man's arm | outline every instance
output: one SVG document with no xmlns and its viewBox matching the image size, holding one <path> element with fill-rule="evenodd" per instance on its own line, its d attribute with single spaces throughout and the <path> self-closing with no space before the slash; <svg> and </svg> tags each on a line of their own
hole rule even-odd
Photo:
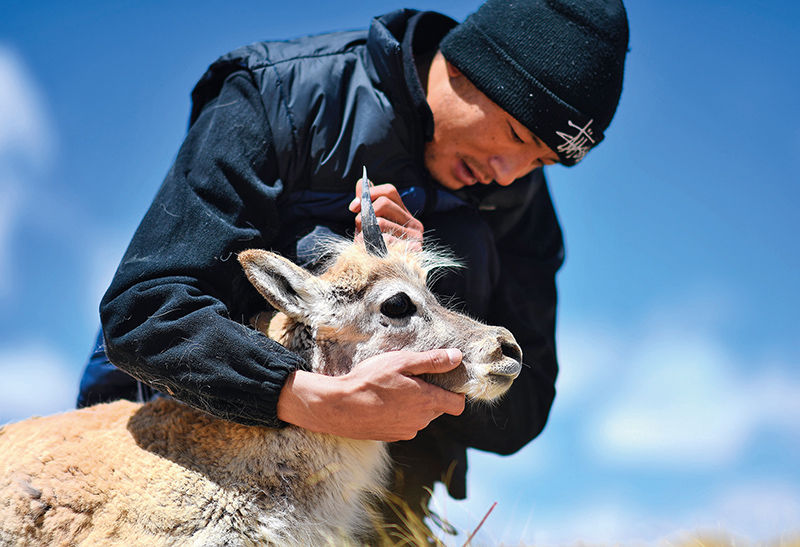
<svg viewBox="0 0 800 547">
<path fill-rule="evenodd" d="M 108 355 L 115 365 L 152 386 L 211 413 L 244 423 L 278 425 L 276 410 L 278 395 L 289 374 L 303 365 L 301 358 L 241 323 L 264 306 L 263 300 L 247 281 L 235 258 L 237 252 L 250 247 L 268 247 L 278 228 L 275 200 L 280 190 L 272 138 L 258 91 L 246 71 L 230 75 L 217 98 L 208 103 L 190 130 L 174 164 L 132 240 L 100 307 Z"/>
</svg>

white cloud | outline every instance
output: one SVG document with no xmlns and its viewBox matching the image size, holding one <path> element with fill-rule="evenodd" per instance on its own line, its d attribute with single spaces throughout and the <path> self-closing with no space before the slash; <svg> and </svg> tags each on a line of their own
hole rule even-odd
<svg viewBox="0 0 800 547">
<path fill-rule="evenodd" d="M 86 254 L 83 264 L 87 271 L 82 278 L 84 282 L 81 308 L 77 311 L 81 320 L 89 331 L 93 331 L 99 327 L 99 314 L 98 309 L 100 301 L 109 285 L 126 248 L 128 236 L 115 233 L 111 234 L 98 229 L 87 233 L 85 239 L 91 241 L 91 245 L 76 250 L 82 254 Z"/>
<path fill-rule="evenodd" d="M 42 173 L 51 160 L 54 138 L 45 113 L 41 96 L 17 55 L 9 49 L 0 45 L 0 297 L 8 295 L 13 287 L 13 274 L 11 263 L 13 235 L 28 188 L 34 179 Z"/>
<path fill-rule="evenodd" d="M 730 360 L 712 342 L 694 337 L 687 333 L 671 332 L 661 328 L 659 334 L 647 336 L 630 364 L 630 370 L 621 378 L 623 387 L 603 414 L 591 424 L 593 444 L 607 456 L 615 459 L 662 465 L 715 465 L 732 461 L 739 453 L 755 425 L 752 395 L 743 392 L 742 385 L 730 369 Z"/>
<path fill-rule="evenodd" d="M 19 420 L 34 415 L 45 415 L 74 408 L 78 382 L 77 373 L 67 363 L 65 359 L 45 343 L 37 341 L 29 341 L 13 347 L 0 348 L 0 402 L 0 423 Z"/>
<path fill-rule="evenodd" d="M 784 481 L 772 480 L 754 481 L 750 480 L 731 485 L 721 492 L 708 510 L 700 512 L 695 518 L 698 529 L 720 530 L 720 523 L 724 523 L 729 533 L 745 536 L 754 539 L 768 540 L 775 539 L 778 534 L 794 534 L 795 540 L 800 540 L 800 490 Z"/>
<path fill-rule="evenodd" d="M 92 249 L 90 259 L 91 272 L 87 282 L 87 291 L 90 300 L 98 303 L 108 287 L 118 266 L 128 242 L 125 237 L 113 238 L 104 237 L 106 238 L 97 238 L 97 247 Z"/>
<path fill-rule="evenodd" d="M 569 512 L 539 518 L 532 528 L 536 531 L 520 539 L 540 545 L 561 545 L 574 544 L 579 541 L 585 544 L 664 545 L 696 544 L 699 538 L 739 539 L 731 544 L 761 543 L 777 539 L 781 536 L 797 540 L 800 536 L 800 490 L 778 481 L 755 481 L 751 480 L 736 481 L 717 492 L 714 500 L 705 507 L 694 507 L 688 504 L 681 513 L 647 512 L 631 501 L 595 500 L 576 504 Z"/>
<path fill-rule="evenodd" d="M 610 375 L 619 369 L 621 357 L 624 353 L 623 341 L 618 332 L 598 325 L 585 325 L 567 324 L 559 327 L 557 344 L 559 357 L 560 369 L 557 384 L 556 413 L 588 399 L 593 399 L 597 392 L 598 386 L 606 382 Z"/>
<path fill-rule="evenodd" d="M 17 54 L 10 49 L 0 45 L 0 162 L 4 155 L 17 155 L 34 166 L 47 162 L 51 158 L 53 143 L 52 132 L 46 115 L 41 94 Z"/>
<path fill-rule="evenodd" d="M 554 415 L 587 413 L 580 418 L 585 427 L 586 448 L 607 462 L 647 467 L 704 469 L 734 462 L 745 452 L 756 434 L 766 430 L 794 439 L 800 432 L 800 380 L 787 361 L 778 365 L 772 358 L 757 362 L 746 362 L 728 348 L 721 334 L 724 320 L 732 306 L 730 298 L 691 298 L 660 309 L 651 320 L 634 325 L 628 330 L 564 323 L 559 337 L 561 370 Z"/>
<path fill-rule="evenodd" d="M 13 285 L 13 271 L 11 265 L 11 250 L 13 229 L 15 225 L 20 201 L 20 191 L 16 185 L 4 184 L 0 179 L 0 298 L 6 295 L 8 295 Z"/>
<path fill-rule="evenodd" d="M 800 381 L 786 372 L 766 369 L 754 362 L 746 374 L 739 371 L 745 370 L 714 335 L 672 325 L 663 325 L 641 338 L 625 370 L 619 374 L 620 388 L 610 394 L 610 402 L 589 425 L 591 443 L 605 458 L 650 466 L 707 467 L 733 463 L 740 457 L 756 433 L 768 429 L 791 437 L 800 432 Z"/>
<path fill-rule="evenodd" d="M 546 523 L 540 523 L 529 536 L 521 540 L 541 545 L 558 545 L 579 544 L 610 545 L 622 543 L 626 545 L 648 544 L 659 538 L 659 525 L 653 522 L 620 503 L 610 502 L 578 503 L 568 515 L 561 515 L 554 519 L 547 519 Z"/>
</svg>

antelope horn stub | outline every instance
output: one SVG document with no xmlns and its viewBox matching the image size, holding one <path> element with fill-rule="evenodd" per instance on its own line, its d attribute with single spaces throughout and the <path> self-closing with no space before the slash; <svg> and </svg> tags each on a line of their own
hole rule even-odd
<svg viewBox="0 0 800 547">
<path fill-rule="evenodd" d="M 366 249 L 371 254 L 380 257 L 385 257 L 389 253 L 383 239 L 376 215 L 373 207 L 370 194 L 371 182 L 368 180 L 366 167 L 364 165 L 362 179 L 361 211 L 362 227 L 362 234 Z"/>
</svg>

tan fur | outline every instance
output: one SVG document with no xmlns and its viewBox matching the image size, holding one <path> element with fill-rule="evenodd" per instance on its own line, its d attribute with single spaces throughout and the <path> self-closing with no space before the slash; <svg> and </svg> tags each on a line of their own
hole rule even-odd
<svg viewBox="0 0 800 547">
<path fill-rule="evenodd" d="M 110 545 L 315 545 L 352 543 L 370 523 L 370 498 L 381 493 L 388 465 L 384 443 L 346 439 L 290 427 L 279 429 L 244 426 L 216 418 L 171 399 L 161 399 L 143 405 L 122 401 L 43 418 L 33 418 L 0 428 L 0 545 L 71 545 L 80 543 Z M 464 354 L 464 364 L 450 374 L 429 376 L 431 381 L 474 398 L 490 399 L 504 392 L 519 369 L 500 347 L 517 346 L 507 330 L 483 325 L 442 308 L 425 288 L 426 264 L 435 264 L 421 255 L 395 249 L 386 259 L 366 255 L 359 244 L 340 248 L 337 261 L 319 279 L 266 251 L 248 251 L 239 256 L 251 280 L 280 312 L 272 321 L 269 334 L 291 349 L 305 356 L 317 373 L 342 374 L 367 357 L 391 349 L 423 350 L 439 347 L 459 347 Z M 415 317 L 389 321 L 376 310 L 382 299 L 398 291 L 408 292 L 420 309 Z M 268 330 L 264 315 L 255 320 L 260 331 Z M 293 290 L 286 293 L 287 279 Z"/>
<path fill-rule="evenodd" d="M 5 426 L 2 430 L 0 464 L 0 544 L 57 545 L 67 543 L 143 545 L 162 545 L 175 542 L 199 545 L 241 545 L 266 543 L 308 545 L 345 539 L 345 530 L 357 528 L 364 515 L 359 513 L 363 484 L 380 484 L 381 475 L 369 476 L 375 460 L 384 458 L 380 444 L 347 440 L 290 428 L 280 430 L 243 426 L 220 420 L 175 401 L 166 399 L 142 405 L 123 401 Z M 325 505 L 336 507 L 338 521 L 330 522 L 318 509 Z"/>
</svg>

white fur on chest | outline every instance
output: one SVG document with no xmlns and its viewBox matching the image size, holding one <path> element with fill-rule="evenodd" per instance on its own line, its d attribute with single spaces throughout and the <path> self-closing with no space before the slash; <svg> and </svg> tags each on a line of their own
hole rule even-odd
<svg viewBox="0 0 800 547">
<path fill-rule="evenodd" d="M 291 426 L 280 430 L 272 430 L 264 438 L 263 459 L 257 463 L 248 457 L 245 472 L 252 479 L 252 465 L 259 465 L 256 475 L 263 478 L 227 492 L 224 499 L 208 500 L 216 507 L 228 508 L 226 513 L 192 537 L 195 544 L 242 544 L 317 545 L 346 543 L 362 530 L 368 530 L 372 522 L 371 504 L 383 491 L 389 464 L 385 443 L 355 440 L 311 432 Z M 230 519 L 229 512 L 237 513 L 241 518 Z"/>
</svg>

